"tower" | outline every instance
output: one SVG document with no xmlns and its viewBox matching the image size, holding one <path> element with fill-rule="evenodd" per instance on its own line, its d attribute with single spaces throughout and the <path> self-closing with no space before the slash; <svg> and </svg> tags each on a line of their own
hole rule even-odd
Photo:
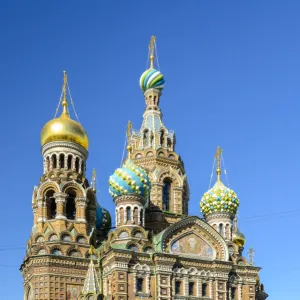
<svg viewBox="0 0 300 300">
<path fill-rule="evenodd" d="M 146 217 L 145 224 L 146 228 L 151 228 L 154 232 L 158 232 L 164 229 L 168 226 L 178 221 L 184 216 L 188 214 L 189 189 L 183 163 L 180 157 L 175 150 L 176 141 L 174 132 L 166 128 L 162 120 L 162 113 L 159 107 L 160 100 L 165 81 L 163 76 L 160 71 L 154 68 L 155 37 L 152 36 L 149 47 L 150 61 L 150 67 L 142 75 L 140 79 L 140 86 L 144 94 L 146 106 L 143 116 L 143 121 L 140 130 L 131 130 L 131 122 L 128 131 L 128 156 L 135 164 L 144 168 L 147 172 L 151 181 L 151 189 L 149 205 L 146 210 Z"/>
<path fill-rule="evenodd" d="M 212 226 L 226 241 L 232 241 L 232 233 L 233 221 L 237 212 L 239 205 L 239 200 L 235 192 L 225 186 L 221 180 L 221 158 L 222 150 L 218 145 L 215 157 L 217 162 L 217 166 L 216 170 L 217 178 L 215 185 L 208 191 L 204 194 L 201 200 L 200 205 L 201 210 L 208 224 Z"/>
<path fill-rule="evenodd" d="M 26 256 L 22 265 L 21 269 L 24 280 L 25 299 L 71 299 L 71 295 L 79 295 L 83 284 L 89 262 L 89 245 L 97 243 L 97 239 L 102 236 L 102 232 L 110 228 L 110 218 L 108 212 L 97 203 L 95 187 L 90 187 L 86 175 L 86 163 L 88 155 L 88 137 L 82 125 L 71 118 L 68 107 L 67 95 L 68 79 L 65 71 L 61 98 L 62 112 L 60 116 L 49 121 L 43 128 L 41 134 L 41 141 L 43 160 L 43 174 L 38 185 L 34 189 L 32 199 L 32 206 L 34 218 L 32 230 L 27 246 Z"/>
</svg>

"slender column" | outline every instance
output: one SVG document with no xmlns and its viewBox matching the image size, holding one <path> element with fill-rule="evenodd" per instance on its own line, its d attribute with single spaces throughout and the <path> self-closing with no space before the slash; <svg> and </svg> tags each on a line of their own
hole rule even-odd
<svg viewBox="0 0 300 300">
<path fill-rule="evenodd" d="M 239 282 L 237 290 L 238 294 L 237 300 L 242 300 L 242 292 L 241 285 Z"/>
<path fill-rule="evenodd" d="M 74 170 L 75 172 L 75 169 L 76 157 L 72 156 L 72 168 L 71 166 L 73 172 Z"/>
<path fill-rule="evenodd" d="M 132 206 L 130 207 L 131 213 L 131 222 L 133 225 L 134 221 L 134 207 Z"/>
<path fill-rule="evenodd" d="M 209 279 L 209 295 L 212 299 L 213 297 L 213 283 L 212 279 Z"/>
<path fill-rule="evenodd" d="M 82 168 L 82 159 L 80 159 L 79 162 L 79 173 L 83 173 Z"/>
<path fill-rule="evenodd" d="M 76 209 L 76 221 L 79 222 L 84 223 L 88 222 L 86 220 L 85 214 L 87 203 L 86 204 L 87 200 L 85 197 L 77 197 L 76 199 L 75 197 Z"/>
<path fill-rule="evenodd" d="M 65 220 L 67 219 L 65 215 L 66 197 L 69 196 L 65 193 L 56 193 L 54 194 L 56 205 L 57 205 L 56 207 L 57 211 L 55 219 L 60 219 Z"/>
<path fill-rule="evenodd" d="M 37 201 L 37 211 L 38 217 L 37 222 L 39 223 L 44 221 L 44 208 L 43 210 L 44 204 L 44 199 L 42 198 L 38 198 Z"/>
<path fill-rule="evenodd" d="M 141 210 L 140 206 L 138 209 L 138 225 L 141 225 L 140 214 Z"/>
<path fill-rule="evenodd" d="M 68 168 L 68 156 L 69 155 L 65 154 L 64 167 L 65 170 L 69 169 Z"/>
</svg>

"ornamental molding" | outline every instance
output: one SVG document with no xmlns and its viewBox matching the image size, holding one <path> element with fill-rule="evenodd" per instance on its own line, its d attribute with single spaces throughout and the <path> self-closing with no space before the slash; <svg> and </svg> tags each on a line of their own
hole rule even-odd
<svg viewBox="0 0 300 300">
<path fill-rule="evenodd" d="M 80 145 L 75 143 L 69 142 L 64 141 L 64 142 L 57 141 L 55 142 L 50 142 L 42 146 L 42 152 L 43 156 L 44 154 L 47 150 L 49 150 L 53 148 L 60 147 L 64 147 L 79 151 L 86 159 L 88 156 L 88 152 L 85 148 Z"/>
<path fill-rule="evenodd" d="M 114 198 L 114 199 L 115 204 L 118 204 L 120 202 L 133 202 L 131 201 L 142 203 L 144 205 L 146 201 L 147 200 L 143 197 L 139 195 L 133 194 L 129 194 L 123 195 L 121 194 Z"/>
<path fill-rule="evenodd" d="M 216 219 L 228 219 L 233 220 L 234 218 L 234 214 L 227 212 L 214 212 L 216 213 L 207 214 L 206 216 L 206 220 L 208 221 Z"/>
</svg>

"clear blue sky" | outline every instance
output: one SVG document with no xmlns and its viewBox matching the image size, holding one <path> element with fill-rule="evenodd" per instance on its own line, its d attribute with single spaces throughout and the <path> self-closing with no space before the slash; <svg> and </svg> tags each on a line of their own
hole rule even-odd
<svg viewBox="0 0 300 300">
<path fill-rule="evenodd" d="M 166 84 L 161 101 L 165 125 L 176 132 L 178 152 L 184 160 L 191 190 L 190 213 L 199 215 L 199 200 L 208 187 L 215 148 L 219 145 L 223 148 L 230 185 L 240 196 L 240 227 L 247 237 L 245 255 L 252 246 L 255 250 L 255 264 L 263 267 L 261 277 L 272 300 L 299 299 L 298 285 L 300 262 L 296 253 L 299 246 L 299 212 L 269 216 L 273 213 L 300 210 L 298 195 L 299 173 L 300 124 L 299 120 L 300 84 L 300 1 L 191 1 L 0 1 L 0 35 L 1 163 L 1 193 L 0 298 L 16 300 L 23 298 L 22 277 L 18 269 L 23 259 L 33 220 L 31 202 L 33 186 L 38 184 L 42 169 L 39 135 L 43 124 L 53 117 L 61 90 L 63 69 L 67 69 L 72 94 L 80 119 L 90 137 L 90 154 L 88 162 L 89 179 L 94 166 L 98 171 L 98 201 L 113 213 L 113 203 L 108 193 L 108 177 L 120 163 L 127 120 L 131 120 L 137 129 L 141 125 L 144 101 L 138 82 L 141 73 L 146 69 L 147 47 L 151 35 L 156 34 L 161 71 L 165 76 Z M 248 219 L 244 217 L 266 215 L 262 218 Z"/>
</svg>

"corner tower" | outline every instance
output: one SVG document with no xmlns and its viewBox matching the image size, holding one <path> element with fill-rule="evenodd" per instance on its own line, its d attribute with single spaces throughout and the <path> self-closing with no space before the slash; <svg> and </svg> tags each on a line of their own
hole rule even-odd
<svg viewBox="0 0 300 300">
<path fill-rule="evenodd" d="M 43 174 L 38 185 L 34 189 L 32 199 L 32 206 L 34 218 L 30 238 L 27 244 L 27 250 L 21 269 L 24 280 L 25 299 L 72 299 L 69 294 L 80 296 L 89 262 L 89 247 L 98 243 L 98 239 L 104 236 L 103 232 L 110 228 L 110 218 L 107 212 L 97 203 L 95 186 L 90 186 L 86 176 L 86 163 L 88 155 L 88 137 L 82 125 L 70 117 L 67 98 L 67 75 L 65 71 L 61 98 L 62 112 L 60 116 L 49 121 L 43 128 L 41 134 L 41 141 L 43 160 Z M 95 181 L 95 172 L 92 179 Z"/>
<path fill-rule="evenodd" d="M 150 228 L 155 232 L 159 232 L 174 223 L 179 221 L 183 216 L 188 214 L 189 189 L 183 163 L 180 157 L 175 150 L 176 139 L 175 138 L 175 132 L 166 128 L 162 120 L 162 113 L 159 107 L 160 100 L 165 81 L 163 76 L 160 71 L 154 68 L 156 44 L 154 35 L 152 35 L 149 47 L 150 68 L 143 73 L 140 79 L 140 86 L 144 94 L 146 106 L 143 116 L 143 121 L 140 130 L 132 130 L 130 121 L 127 129 L 128 143 L 128 157 L 133 160 L 135 164 L 142 167 L 148 172 L 151 182 L 151 187 L 150 200 L 146 212 L 145 227 Z"/>
</svg>

